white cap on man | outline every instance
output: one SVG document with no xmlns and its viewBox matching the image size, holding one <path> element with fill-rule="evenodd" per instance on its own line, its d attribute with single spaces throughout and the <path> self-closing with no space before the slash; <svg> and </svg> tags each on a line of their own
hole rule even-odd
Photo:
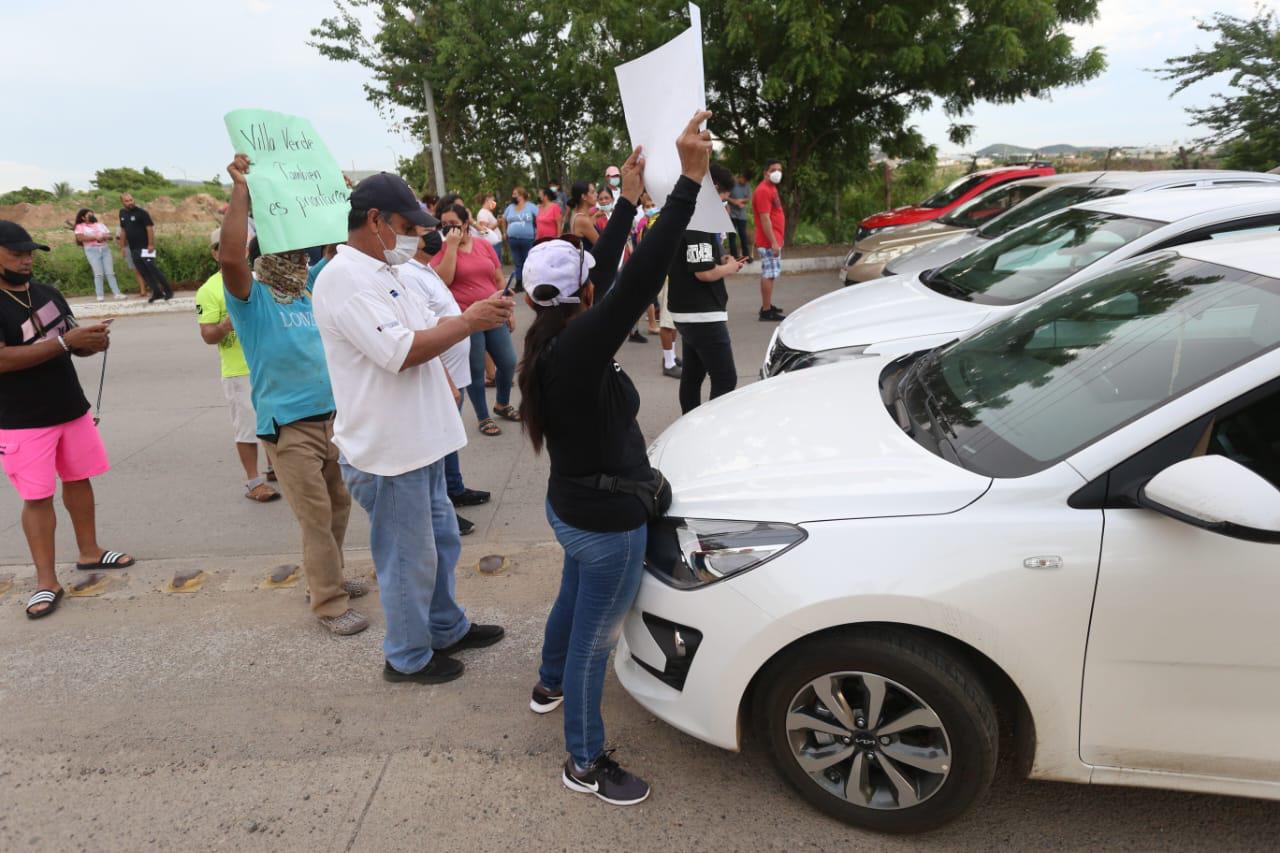
<svg viewBox="0 0 1280 853">
<path fill-rule="evenodd" d="M 563 304 L 578 304 L 581 300 L 577 295 L 588 280 L 591 269 L 595 266 L 595 257 L 567 239 L 556 238 L 540 242 L 533 246 L 526 259 L 523 270 L 523 283 L 526 291 L 534 303 L 543 307 L 552 307 Z M 556 294 L 548 298 L 536 298 L 537 289 L 547 284 L 555 288 Z"/>
</svg>

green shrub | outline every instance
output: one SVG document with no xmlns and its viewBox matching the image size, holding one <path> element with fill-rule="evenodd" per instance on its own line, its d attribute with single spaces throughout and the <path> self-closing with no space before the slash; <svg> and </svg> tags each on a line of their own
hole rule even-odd
<svg viewBox="0 0 1280 853">
<path fill-rule="evenodd" d="M 197 237 L 159 234 L 157 238 L 157 264 L 175 287 L 201 284 L 218 269 L 206 241 Z M 92 271 L 82 249 L 73 243 L 62 243 L 53 246 L 50 253 L 36 252 L 34 276 L 38 281 L 55 286 L 67 296 L 94 294 Z M 124 264 L 117 245 L 112 243 L 112 253 L 116 277 L 122 292 L 129 293 L 135 289 L 136 281 L 132 273 Z"/>
<path fill-rule="evenodd" d="M 55 199 L 54 193 L 41 189 L 24 186 L 22 188 L 0 195 L 0 206 L 5 206 L 26 203 L 37 204 L 51 201 Z"/>
</svg>

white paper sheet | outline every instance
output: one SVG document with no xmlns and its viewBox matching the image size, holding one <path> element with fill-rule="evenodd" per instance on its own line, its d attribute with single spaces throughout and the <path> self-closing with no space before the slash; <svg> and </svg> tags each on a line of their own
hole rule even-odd
<svg viewBox="0 0 1280 853">
<path fill-rule="evenodd" d="M 655 204 L 661 207 L 682 171 L 674 141 L 694 114 L 706 108 L 700 17 L 699 7 L 691 3 L 689 7 L 691 27 L 666 44 L 615 69 L 632 146 L 643 146 L 645 158 L 645 187 Z M 715 233 L 733 231 L 733 225 L 708 174 L 704 179 L 689 229 Z"/>
</svg>

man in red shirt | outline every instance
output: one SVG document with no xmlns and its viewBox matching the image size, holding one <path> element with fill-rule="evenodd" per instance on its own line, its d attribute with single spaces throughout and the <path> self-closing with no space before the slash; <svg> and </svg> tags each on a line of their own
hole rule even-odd
<svg viewBox="0 0 1280 853">
<path fill-rule="evenodd" d="M 777 160 L 769 160 L 764 169 L 763 178 L 752 194 L 752 204 L 755 220 L 755 243 L 761 258 L 762 269 L 761 284 L 761 307 L 758 319 L 763 322 L 775 322 L 784 319 L 783 311 L 772 303 L 774 284 L 781 270 L 781 258 L 785 229 L 785 214 L 777 188 L 782 178 L 782 163 Z"/>
</svg>

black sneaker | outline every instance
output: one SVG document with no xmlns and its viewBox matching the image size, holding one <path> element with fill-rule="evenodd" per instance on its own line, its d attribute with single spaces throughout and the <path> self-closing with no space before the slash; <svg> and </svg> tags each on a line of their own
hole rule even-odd
<svg viewBox="0 0 1280 853">
<path fill-rule="evenodd" d="M 459 515 L 460 516 L 456 516 L 458 523 L 460 536 L 466 536 L 475 532 L 475 524 Z"/>
<path fill-rule="evenodd" d="M 628 337 L 628 341 L 635 343 L 647 343 L 648 339 L 646 336 L 637 330 L 633 330 Z"/>
<path fill-rule="evenodd" d="M 781 310 L 774 306 L 767 310 L 763 309 L 759 310 L 758 319 L 762 322 L 777 322 L 782 320 L 786 317 Z"/>
<path fill-rule="evenodd" d="M 564 697 L 562 690 L 553 691 L 545 687 L 539 682 L 533 689 L 530 704 L 531 710 L 539 714 L 547 714 L 557 709 L 563 702 Z"/>
<path fill-rule="evenodd" d="M 462 675 L 465 668 L 462 662 L 440 653 L 436 652 L 426 667 L 416 673 L 404 673 L 394 668 L 388 663 L 384 662 L 384 680 L 395 683 L 406 682 L 413 682 L 423 684 L 442 684 L 456 679 Z"/>
<path fill-rule="evenodd" d="M 455 507 L 475 506 L 484 504 L 490 501 L 491 496 L 490 492 L 467 488 L 457 494 L 449 496 L 452 503 Z"/>
<path fill-rule="evenodd" d="M 622 768 L 612 757 L 612 750 L 607 750 L 589 767 L 583 771 L 577 770 L 571 757 L 567 760 L 562 773 L 562 783 L 571 791 L 591 794 L 608 803 L 615 805 L 633 805 L 644 801 L 650 794 L 650 786 L 643 780 Z"/>
<path fill-rule="evenodd" d="M 493 625 L 472 624 L 467 633 L 458 641 L 450 646 L 436 650 L 436 654 L 450 655 L 466 649 L 487 647 L 495 644 L 504 638 L 505 631 L 501 626 Z"/>
</svg>

